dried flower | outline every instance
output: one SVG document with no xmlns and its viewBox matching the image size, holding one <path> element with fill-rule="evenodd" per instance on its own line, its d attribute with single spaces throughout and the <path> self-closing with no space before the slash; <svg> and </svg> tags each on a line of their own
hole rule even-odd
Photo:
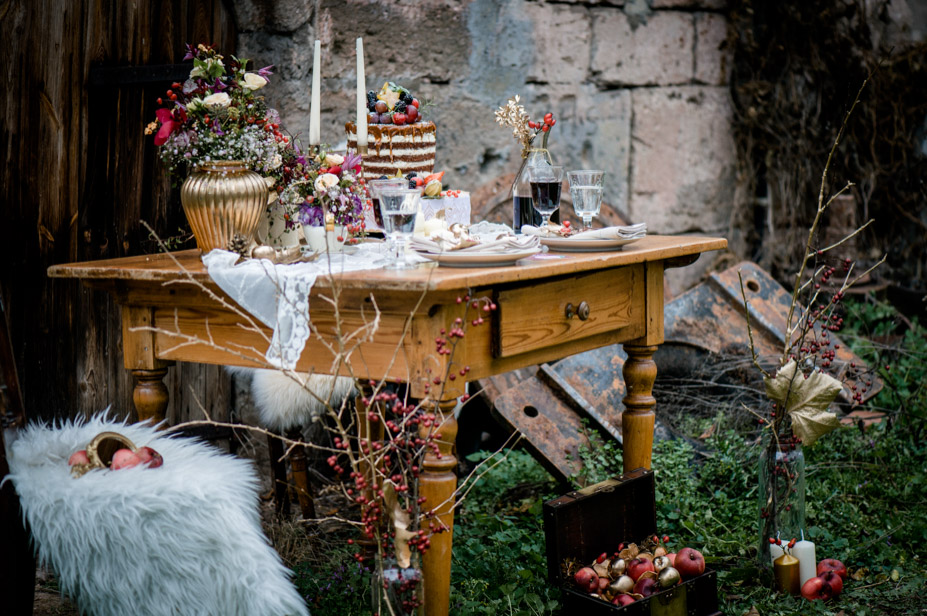
<svg viewBox="0 0 927 616">
<path fill-rule="evenodd" d="M 546 149 L 549 131 L 556 122 L 550 113 L 546 114 L 543 122 L 532 122 L 529 115 L 520 103 L 520 97 L 516 95 L 503 106 L 498 109 L 495 113 L 496 122 L 501 126 L 507 126 L 511 128 L 514 136 L 522 145 L 522 158 L 526 158 L 533 142 L 537 135 L 543 132 L 544 134 L 542 147 Z"/>
</svg>

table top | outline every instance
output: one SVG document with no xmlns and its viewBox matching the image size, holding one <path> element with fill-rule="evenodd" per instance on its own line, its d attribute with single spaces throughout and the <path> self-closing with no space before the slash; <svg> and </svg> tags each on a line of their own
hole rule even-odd
<svg viewBox="0 0 927 616">
<path fill-rule="evenodd" d="M 531 258 L 520 261 L 518 265 L 499 267 L 451 268 L 429 265 L 402 271 L 378 269 L 342 273 L 337 277 L 342 288 L 369 288 L 438 291 L 531 280 L 661 260 L 685 259 L 705 252 L 727 248 L 727 239 L 693 236 L 667 236 L 649 235 L 639 241 L 614 251 L 582 253 L 544 252 L 544 258 Z M 99 282 L 120 280 L 159 283 L 174 281 L 188 275 L 195 281 L 207 284 L 211 283 L 198 249 L 184 251 L 56 265 L 48 268 L 48 276 L 54 278 L 68 278 Z M 315 286 L 327 287 L 326 277 L 319 277 Z"/>
</svg>

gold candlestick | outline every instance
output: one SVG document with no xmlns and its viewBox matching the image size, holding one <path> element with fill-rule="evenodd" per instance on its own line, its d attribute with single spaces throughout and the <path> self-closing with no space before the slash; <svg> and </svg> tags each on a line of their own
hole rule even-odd
<svg viewBox="0 0 927 616">
<path fill-rule="evenodd" d="M 793 595 L 800 595 L 800 573 L 799 560 L 789 554 L 785 553 L 774 561 L 774 574 L 777 588 L 782 592 L 787 592 Z"/>
</svg>

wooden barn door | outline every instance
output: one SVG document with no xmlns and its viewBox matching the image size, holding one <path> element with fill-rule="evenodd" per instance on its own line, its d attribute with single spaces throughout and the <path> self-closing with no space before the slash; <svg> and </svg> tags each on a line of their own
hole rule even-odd
<svg viewBox="0 0 927 616">
<path fill-rule="evenodd" d="M 48 280 L 44 271 L 52 264 L 141 254 L 158 250 L 140 221 L 146 221 L 160 237 L 177 237 L 186 226 L 177 194 L 160 168 L 154 146 L 143 130 L 154 118 L 157 97 L 188 68 L 179 68 L 187 43 L 212 42 L 225 54 L 235 53 L 235 26 L 222 0 L 14 0 L 0 3 L 0 50 L 4 59 L 2 106 L 0 110 L 0 212 L 0 289 L 11 316 L 13 345 L 28 417 L 45 419 L 88 415 L 111 405 L 115 416 L 135 419 L 131 378 L 123 368 L 119 309 L 106 294 L 89 290 L 72 281 Z M 171 401 L 167 416 L 173 421 L 202 416 L 201 403 L 214 418 L 228 418 L 230 379 L 216 366 L 176 365 L 166 380 Z"/>
</svg>

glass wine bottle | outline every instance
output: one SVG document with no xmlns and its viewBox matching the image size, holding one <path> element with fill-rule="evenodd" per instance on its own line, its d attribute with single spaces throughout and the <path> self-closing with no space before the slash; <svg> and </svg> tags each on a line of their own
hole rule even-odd
<svg viewBox="0 0 927 616">
<path fill-rule="evenodd" d="M 549 150 L 542 148 L 531 148 L 526 151 L 524 160 L 521 167 L 516 175 L 512 190 L 513 198 L 513 228 L 517 234 L 523 225 L 528 224 L 536 226 L 540 226 L 542 222 L 542 216 L 533 208 L 533 200 L 531 192 L 529 168 L 535 166 L 552 166 L 553 162 Z M 559 209 L 551 215 L 550 221 L 560 223 Z"/>
</svg>

